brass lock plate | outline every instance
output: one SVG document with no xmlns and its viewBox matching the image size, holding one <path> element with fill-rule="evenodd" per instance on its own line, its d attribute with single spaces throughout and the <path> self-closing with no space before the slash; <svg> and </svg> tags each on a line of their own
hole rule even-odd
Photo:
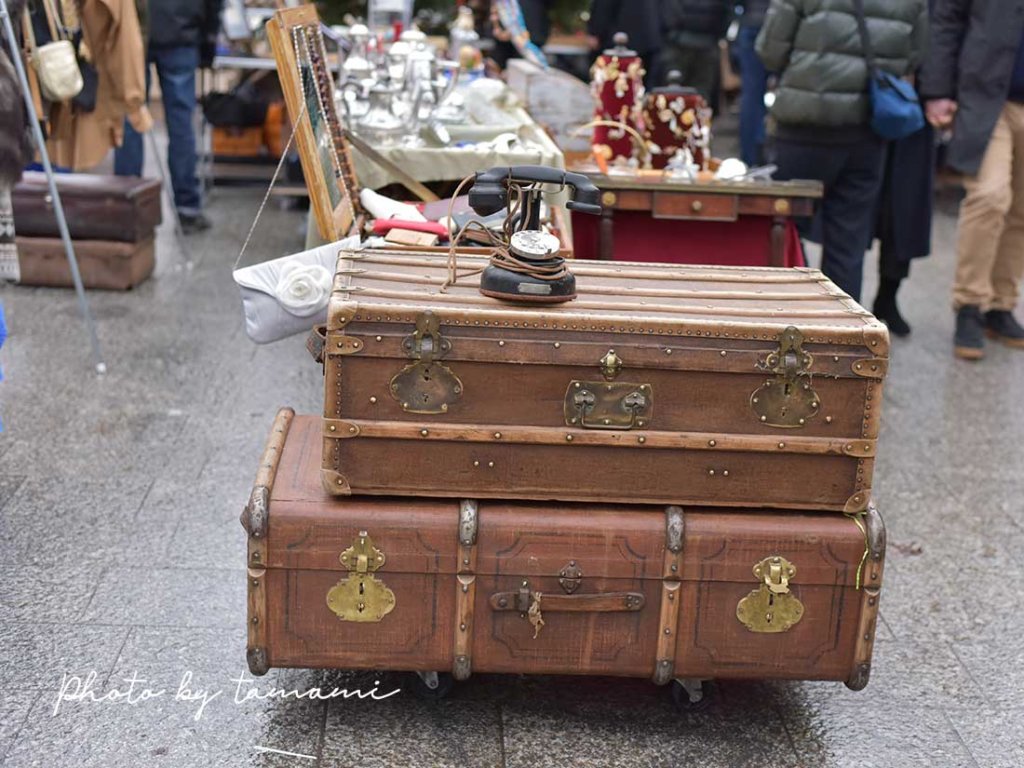
<svg viewBox="0 0 1024 768">
<path fill-rule="evenodd" d="M 450 406 L 462 395 L 462 383 L 450 368 L 439 362 L 413 364 L 406 367 L 392 378 L 390 385 L 391 396 L 400 403 L 405 412 L 420 414 L 440 414 L 447 413 Z"/>
<path fill-rule="evenodd" d="M 764 384 L 752 393 L 750 401 L 752 409 L 762 423 L 768 426 L 784 428 L 801 428 L 820 411 L 820 399 L 811 385 L 810 368 L 813 362 L 812 356 L 803 350 L 803 335 L 797 328 L 790 326 L 780 334 L 779 349 L 771 353 L 758 366 L 773 375 Z"/>
<path fill-rule="evenodd" d="M 587 381 L 573 380 L 568 386 L 564 400 L 564 418 L 567 426 L 590 429 L 627 430 L 649 426 L 653 413 L 653 390 L 651 385 L 626 382 Z"/>
<path fill-rule="evenodd" d="M 353 544 L 340 555 L 339 560 L 351 573 L 329 590 L 326 597 L 327 606 L 343 621 L 360 622 L 378 622 L 395 608 L 396 600 L 394 592 L 372 573 L 384 565 L 386 557 L 382 551 L 376 548 L 366 531 L 360 531 Z"/>
<path fill-rule="evenodd" d="M 446 414 L 450 406 L 461 397 L 463 390 L 462 382 L 449 367 L 439 361 L 451 348 L 451 342 L 441 336 L 438 318 L 428 310 L 418 317 L 414 334 L 402 340 L 403 349 L 413 361 L 391 379 L 389 389 L 391 395 L 406 412 L 420 414 Z"/>
<path fill-rule="evenodd" d="M 777 555 L 762 560 L 753 567 L 753 574 L 762 584 L 738 602 L 736 613 L 737 617 L 751 632 L 762 633 L 777 633 L 786 632 L 801 620 L 804 612 L 804 607 L 798 598 L 790 591 L 789 582 L 796 573 L 796 567 L 783 557 Z"/>
</svg>

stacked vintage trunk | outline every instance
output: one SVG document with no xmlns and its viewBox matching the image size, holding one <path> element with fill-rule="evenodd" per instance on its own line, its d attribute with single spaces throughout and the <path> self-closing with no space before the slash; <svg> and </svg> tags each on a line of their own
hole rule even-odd
<svg viewBox="0 0 1024 768">
<path fill-rule="evenodd" d="M 160 180 L 128 177 L 81 174 L 57 174 L 57 184 L 85 288 L 126 290 L 140 284 L 152 274 L 155 264 L 155 229 L 162 220 Z M 13 193 L 13 202 L 21 283 L 26 285 L 68 287 L 73 285 L 70 267 L 67 260 L 45 174 L 30 171 L 16 186 Z"/>
<path fill-rule="evenodd" d="M 410 669 L 436 684 L 438 671 L 462 679 L 474 672 L 522 672 L 645 676 L 661 684 L 677 678 L 692 702 L 701 698 L 700 680 L 726 677 L 832 679 L 860 689 L 868 680 L 884 554 L 884 528 L 871 502 L 871 482 L 889 340 L 885 328 L 817 271 L 615 263 L 574 265 L 580 297 L 570 304 L 538 307 L 506 304 L 479 295 L 475 276 L 485 260 L 461 257 L 458 272 L 470 274 L 447 288 L 444 256 L 397 250 L 341 254 L 326 332 L 310 345 L 325 367 L 325 418 L 279 413 L 243 523 L 249 534 L 249 662 L 253 672 L 293 666 Z"/>
</svg>

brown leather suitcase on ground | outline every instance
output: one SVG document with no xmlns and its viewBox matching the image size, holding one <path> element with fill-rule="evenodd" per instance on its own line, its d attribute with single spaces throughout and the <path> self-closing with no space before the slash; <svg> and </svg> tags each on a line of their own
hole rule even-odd
<svg viewBox="0 0 1024 768">
<path fill-rule="evenodd" d="M 84 286 L 91 289 L 127 290 L 140 284 L 152 274 L 155 264 L 155 238 L 151 236 L 137 242 L 90 240 L 74 241 L 74 248 Z M 20 273 L 20 284 L 31 286 L 72 287 L 73 282 L 63 242 L 60 238 L 22 237 L 19 230 L 16 240 Z"/>
<path fill-rule="evenodd" d="M 332 494 L 385 494 L 630 503 L 672 503 L 857 512 L 868 506 L 889 340 L 885 327 L 816 270 L 573 262 L 579 299 L 562 305 L 512 305 L 479 294 L 477 274 L 487 260 L 461 255 L 458 283 L 442 291 L 448 273 L 447 256 L 395 250 L 341 252 L 322 353 L 325 376 L 323 481 Z"/>
<path fill-rule="evenodd" d="M 56 175 L 57 184 L 72 240 L 102 240 L 135 243 L 152 239 L 156 228 L 162 221 L 161 182 L 156 179 L 75 173 Z M 61 238 L 45 173 L 27 171 L 15 187 L 12 196 L 16 229 L 18 236 Z"/>
<path fill-rule="evenodd" d="M 277 416 L 242 523 L 248 533 L 248 664 L 254 675 L 279 667 L 406 670 L 419 672 L 436 686 L 445 674 L 461 680 L 475 672 L 578 674 L 645 677 L 662 684 L 679 678 L 699 697 L 699 681 L 717 678 L 777 678 L 839 680 L 858 690 L 868 681 L 884 558 L 884 528 L 873 506 L 856 516 L 700 508 L 427 499 L 333 498 L 319 484 L 321 420 L 284 409 Z"/>
</svg>

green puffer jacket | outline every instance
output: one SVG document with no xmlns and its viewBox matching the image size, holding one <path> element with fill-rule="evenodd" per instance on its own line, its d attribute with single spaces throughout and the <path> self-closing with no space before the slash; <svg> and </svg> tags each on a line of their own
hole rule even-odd
<svg viewBox="0 0 1024 768">
<path fill-rule="evenodd" d="M 870 113 L 868 91 L 868 70 L 857 20 L 857 0 L 772 0 L 755 47 L 767 69 L 780 75 L 779 85 L 771 112 L 778 124 L 779 138 L 805 138 L 826 142 L 867 135 Z M 927 38 L 928 0 L 863 0 L 864 15 L 878 68 L 899 76 L 914 72 L 923 60 Z"/>
</svg>

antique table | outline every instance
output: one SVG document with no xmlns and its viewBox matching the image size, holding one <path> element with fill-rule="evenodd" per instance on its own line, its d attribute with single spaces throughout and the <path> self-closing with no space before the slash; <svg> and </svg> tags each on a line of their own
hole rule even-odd
<svg viewBox="0 0 1024 768">
<path fill-rule="evenodd" d="M 663 174 L 598 174 L 582 169 L 602 191 L 603 216 L 573 215 L 574 250 L 577 258 L 762 266 L 802 266 L 805 262 L 793 219 L 812 216 L 824 190 L 820 183 L 812 181 L 690 181 L 666 178 Z"/>
</svg>

